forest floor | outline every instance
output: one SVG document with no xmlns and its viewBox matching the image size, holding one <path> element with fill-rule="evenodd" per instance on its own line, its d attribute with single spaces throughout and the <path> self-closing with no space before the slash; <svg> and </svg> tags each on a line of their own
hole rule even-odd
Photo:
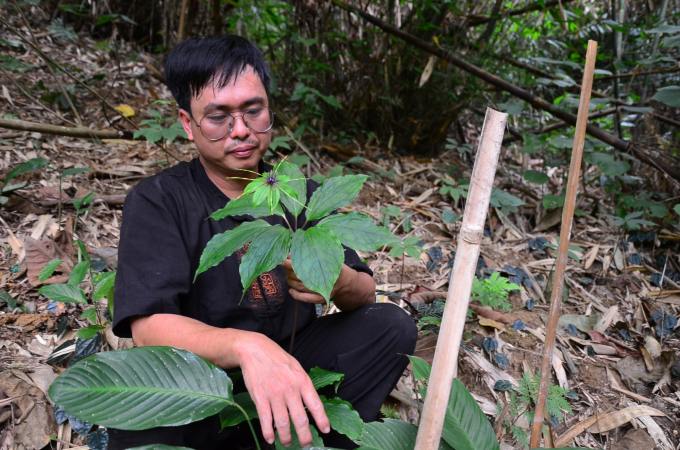
<svg viewBox="0 0 680 450">
<path fill-rule="evenodd" d="M 33 132 L 6 131 L 0 133 L 0 182 L 15 167 L 33 158 L 46 158 L 51 168 L 18 176 L 13 182 L 30 182 L 0 210 L 0 296 L 5 308 L 0 314 L 0 448 L 87 448 L 85 437 L 73 431 L 68 422 L 57 424 L 46 391 L 54 377 L 66 369 L 75 349 L 76 331 L 92 324 L 80 315 L 90 304 L 54 303 L 39 294 L 39 273 L 48 261 L 71 254 L 73 239 L 81 240 L 100 271 L 116 269 L 119 232 L 122 221 L 122 199 L 136 183 L 172 165 L 196 157 L 194 145 L 178 139 L 163 148 L 145 141 L 80 139 Z M 653 277 L 665 269 L 670 279 L 680 271 L 678 252 L 665 256 L 680 238 L 676 230 L 657 230 L 647 240 L 627 241 L 623 229 L 604 216 L 585 214 L 576 217 L 572 234 L 575 260 L 570 258 L 563 298 L 553 381 L 574 393 L 564 420 L 549 427 L 556 444 L 609 449 L 679 449 L 680 385 L 677 360 L 680 355 L 680 327 L 672 322 L 661 338 L 657 311 L 677 318 L 680 306 L 680 287 L 666 280 L 662 294 Z M 526 205 L 506 214 L 494 207 L 481 248 L 480 275 L 498 272 L 523 288 L 510 294 L 511 311 L 479 311 L 467 321 L 458 375 L 492 421 L 510 400 L 509 392 L 493 389 L 500 379 L 516 384 L 525 374 L 539 371 L 551 289 L 549 281 L 554 265 L 561 210 L 544 211 L 540 201 L 541 186 L 524 181 L 514 170 L 511 152 L 505 151 L 495 185 L 521 197 Z M 349 157 L 360 156 L 366 160 L 347 165 L 352 171 L 373 174 L 359 197 L 347 210 L 361 211 L 382 222 L 388 210 L 390 230 L 401 237 L 418 236 L 424 251 L 420 260 L 407 256 L 393 259 L 386 251 L 362 254 L 373 270 L 378 288 L 415 302 L 420 292 L 446 292 L 461 221 L 446 224 L 441 215 L 451 208 L 462 218 L 464 202 L 439 194 L 443 181 L 470 177 L 471 156 L 451 150 L 434 159 L 418 159 L 393 153 L 384 142 L 342 143 L 303 139 L 303 143 L 288 142 L 295 154 L 313 156 L 305 170 L 326 175 Z M 159 111 L 163 117 L 175 117 L 170 95 L 153 68 L 161 65 L 148 55 L 121 48 L 117 55 L 82 37 L 79 43 L 57 43 L 44 31 L 37 34 L 45 52 L 90 83 L 113 105 L 128 105 L 135 113 L 134 120 L 151 118 L 149 109 Z M 44 84 L 46 95 L 59 95 L 44 62 L 34 53 L 17 48 L 9 52 L 15 69 L 0 75 L 2 117 L 69 126 L 15 87 Z M 84 123 L 91 128 L 110 129 L 110 123 L 124 127 L 124 118 L 104 109 L 88 94 L 77 89 L 75 99 Z M 403 401 L 391 400 L 400 418 L 416 423 L 419 411 L 410 368 L 396 387 Z M 509 422 L 495 428 L 505 448 L 523 448 L 508 431 L 510 423 L 528 430 L 527 419 L 503 415 Z M 596 183 L 579 198 L 578 211 L 591 211 L 608 196 Z M 416 355 L 431 363 L 437 339 L 436 332 L 420 333 Z M 133 342 L 115 337 L 106 324 L 102 350 L 128 348 Z M 497 353 L 507 356 L 508 366 L 501 365 L 484 350 L 484 337 L 496 338 Z M 92 192 L 96 197 L 90 209 L 76 217 L 72 202 Z M 59 189 L 59 172 L 79 166 L 93 171 L 65 177 Z M 396 303 L 413 315 L 405 300 L 380 294 L 377 301 Z M 470 122 L 466 130 L 468 142 L 476 143 L 479 126 Z M 558 186 L 564 181 L 561 169 L 553 169 L 548 182 Z M 70 272 L 64 268 L 46 283 L 65 282 Z M 435 301 L 426 313 L 421 305 L 418 316 L 442 314 Z M 375 175 L 375 169 L 394 170 L 393 177 Z M 93 283 L 86 281 L 80 285 L 90 298 Z M 102 315 L 106 309 L 106 299 L 94 303 Z M 45 106 L 61 115 L 68 113 L 54 104 Z M 58 206 L 60 195 L 64 202 L 61 217 Z M 531 160 L 528 165 L 542 165 L 542 160 Z M 445 297 L 433 293 L 428 300 Z"/>
</svg>

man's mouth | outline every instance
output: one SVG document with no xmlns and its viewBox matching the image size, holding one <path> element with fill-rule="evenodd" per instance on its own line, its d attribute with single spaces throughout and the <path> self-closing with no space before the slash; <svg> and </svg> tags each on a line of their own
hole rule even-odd
<svg viewBox="0 0 680 450">
<path fill-rule="evenodd" d="M 227 153 L 237 158 L 247 158 L 251 156 L 254 152 L 257 146 L 249 145 L 242 145 L 229 150 Z"/>
</svg>

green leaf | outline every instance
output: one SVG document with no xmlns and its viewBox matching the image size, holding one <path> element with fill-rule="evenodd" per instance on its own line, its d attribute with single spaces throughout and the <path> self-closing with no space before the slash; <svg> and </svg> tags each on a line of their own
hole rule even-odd
<svg viewBox="0 0 680 450">
<path fill-rule="evenodd" d="M 302 450 L 295 428 L 291 420 L 290 425 L 290 431 L 292 438 L 291 444 L 287 447 L 283 445 L 280 441 L 278 431 L 276 433 L 276 440 L 275 442 L 276 450 Z M 316 448 L 325 449 L 323 442 L 314 426 L 310 426 L 310 430 L 312 437 L 312 446 L 309 450 Z"/>
<path fill-rule="evenodd" d="M 265 204 L 260 204 L 254 207 L 253 204 L 253 195 L 246 195 L 244 196 L 229 200 L 226 206 L 210 215 L 209 217 L 216 220 L 220 220 L 226 217 L 231 216 L 249 215 L 254 218 L 266 217 L 272 215 L 269 206 Z M 280 205 L 276 205 L 273 215 L 284 216 L 283 210 Z"/>
<path fill-rule="evenodd" d="M 674 208 L 673 208 L 676 213 L 676 214 L 680 215 L 680 204 L 677 205 L 676 204 Z"/>
<path fill-rule="evenodd" d="M 148 142 L 153 143 L 157 142 L 162 139 L 163 135 L 163 131 L 159 124 L 157 127 L 143 128 L 135 131 L 133 135 L 133 139 L 137 139 L 140 137 L 144 137 Z"/>
<path fill-rule="evenodd" d="M 664 38 L 662 42 L 665 48 L 666 47 L 680 47 L 680 35 L 675 35 L 677 36 L 671 36 Z"/>
<path fill-rule="evenodd" d="M 357 443 L 363 448 L 382 450 L 414 450 L 418 428 L 416 425 L 393 419 L 384 419 L 383 423 L 379 422 L 364 423 L 361 439 Z M 439 450 L 446 450 L 450 449 L 449 445 L 440 440 Z"/>
<path fill-rule="evenodd" d="M 365 158 L 360 156 L 353 156 L 355 157 L 351 157 L 345 164 L 350 165 L 355 164 L 359 164 L 365 161 Z"/>
<path fill-rule="evenodd" d="M 662 103 L 671 107 L 680 107 L 680 86 L 668 86 L 658 90 L 656 94 L 652 98 Z"/>
<path fill-rule="evenodd" d="M 425 361 L 419 357 L 407 355 L 411 362 L 412 367 L 415 378 L 423 382 L 430 377 L 431 370 L 431 366 Z"/>
<path fill-rule="evenodd" d="M 229 405 L 220 411 L 219 416 L 222 428 L 238 425 L 239 424 L 246 420 L 246 418 L 241 410 L 237 407 L 233 405 Z M 257 410 L 253 401 L 248 392 L 244 392 L 234 396 L 234 402 L 244 409 L 250 421 L 251 420 L 258 418 Z"/>
<path fill-rule="evenodd" d="M 109 292 L 114 286 L 115 282 L 116 272 L 112 271 L 101 274 L 97 277 L 92 296 L 93 301 L 97 301 L 103 298 L 109 296 Z M 109 300 L 113 300 L 110 297 Z"/>
<path fill-rule="evenodd" d="M 84 242 L 81 240 L 75 240 L 78 246 L 80 254 L 79 255 L 79 261 L 81 257 L 81 255 L 84 260 L 87 260 L 89 262 L 91 262 L 90 256 L 87 252 L 86 246 Z"/>
<path fill-rule="evenodd" d="M 630 169 L 630 164 L 625 161 L 613 161 L 599 164 L 598 166 L 603 173 L 608 176 L 620 176 L 629 171 Z"/>
<path fill-rule="evenodd" d="M 88 320 L 94 324 L 98 323 L 97 322 L 97 319 L 96 308 L 90 308 L 86 310 L 80 315 L 80 319 L 84 319 Z"/>
<path fill-rule="evenodd" d="M 226 406 L 233 403 L 232 384 L 226 372 L 208 361 L 188 351 L 169 347 L 141 347 L 126 350 L 98 353 L 70 367 L 53 382 L 49 390 L 49 397 L 60 407 L 73 416 L 98 425 L 126 430 L 140 430 L 162 426 L 176 426 L 194 422 L 218 413 Z"/>
<path fill-rule="evenodd" d="M 307 164 L 308 164 L 310 160 L 310 156 L 304 155 L 293 154 L 288 157 L 291 163 L 301 168 Z M 270 147 L 271 149 L 271 145 L 270 143 Z"/>
<path fill-rule="evenodd" d="M 356 198 L 367 178 L 365 175 L 348 175 L 341 177 L 331 178 L 327 180 L 315 191 L 310 200 L 308 205 L 307 220 L 313 220 L 321 218 L 329 214 L 333 211 L 349 204 Z"/>
<path fill-rule="evenodd" d="M 665 24 L 647 31 L 647 33 L 651 33 L 672 34 L 679 31 L 680 31 L 680 26 L 670 25 Z"/>
<path fill-rule="evenodd" d="M 39 293 L 56 302 L 65 302 L 88 303 L 82 290 L 77 287 L 67 284 L 55 284 L 44 286 L 39 290 Z"/>
<path fill-rule="evenodd" d="M 236 228 L 214 236 L 208 243 L 201 256 L 199 265 L 194 280 L 201 273 L 217 265 L 230 255 L 235 251 L 243 247 L 246 243 L 250 242 L 271 226 L 263 220 L 256 220 L 249 222 L 244 222 Z"/>
<path fill-rule="evenodd" d="M 290 250 L 290 246 L 292 231 L 280 225 L 274 225 L 267 228 L 255 238 L 251 242 L 246 253 L 243 257 L 240 264 L 239 269 L 240 276 L 243 287 L 243 294 L 249 288 L 254 279 L 264 273 L 269 271 L 282 264 L 286 259 Z"/>
<path fill-rule="evenodd" d="M 279 136 L 272 140 L 269 145 L 269 150 L 274 151 L 278 148 L 281 147 L 281 148 L 290 149 L 290 147 L 288 143 L 287 142 L 293 138 L 286 136 Z M 291 155 L 291 162 L 292 160 L 292 156 L 298 156 L 296 155 Z"/>
<path fill-rule="evenodd" d="M 542 200 L 543 205 L 545 209 L 552 209 L 561 207 L 564 205 L 565 197 L 563 196 L 558 196 L 551 194 L 546 194 Z"/>
<path fill-rule="evenodd" d="M 318 367 L 315 367 L 310 370 L 309 374 L 310 378 L 313 383 L 315 389 L 318 390 L 324 387 L 331 385 L 335 386 L 335 391 L 337 394 L 337 389 L 344 378 L 344 374 L 342 374 L 322 369 Z"/>
<path fill-rule="evenodd" d="M 93 170 L 92 169 L 88 167 L 86 168 L 74 168 L 68 169 L 61 173 L 62 178 L 68 176 L 87 172 L 91 172 Z"/>
<path fill-rule="evenodd" d="M 549 177 L 545 173 L 538 171 L 530 170 L 524 171 L 523 178 L 530 182 L 536 183 L 540 185 L 547 183 L 549 181 Z"/>
<path fill-rule="evenodd" d="M 341 165 L 336 165 L 338 166 L 333 167 L 329 173 L 328 178 L 333 178 L 342 176 L 343 172 L 345 168 Z"/>
<path fill-rule="evenodd" d="M 72 271 L 69 277 L 68 282 L 69 285 L 76 287 L 82 282 L 87 274 L 90 267 L 90 261 L 82 261 L 76 265 Z"/>
<path fill-rule="evenodd" d="M 507 192 L 497 189 L 493 189 L 490 198 L 490 206 L 500 208 L 503 213 L 507 214 L 511 212 L 518 212 L 517 207 L 525 204 L 522 200 Z"/>
<path fill-rule="evenodd" d="M 60 259 L 53 259 L 46 264 L 44 268 L 40 271 L 39 275 L 39 279 L 41 283 L 48 279 L 53 274 L 57 267 L 61 264 L 62 260 Z"/>
<path fill-rule="evenodd" d="M 293 270 L 307 288 L 322 295 L 329 304 L 332 290 L 340 274 L 341 268 L 344 262 L 344 251 L 338 238 L 324 228 L 314 227 L 308 230 L 298 229 L 293 236 L 290 251 L 292 266 Z"/>
<path fill-rule="evenodd" d="M 77 331 L 76 336 L 81 339 L 92 339 L 96 335 L 98 331 L 103 329 L 106 327 L 96 324 L 81 329 Z"/>
<path fill-rule="evenodd" d="M 8 194 L 21 189 L 25 188 L 30 183 L 26 182 L 21 182 L 23 183 L 18 183 L 10 185 L 5 186 L 0 189 L 0 193 L 4 194 Z"/>
<path fill-rule="evenodd" d="M 395 245 L 401 241 L 388 230 L 375 224 L 369 216 L 358 212 L 351 212 L 347 214 L 336 214 L 328 216 L 321 220 L 317 226 L 325 229 L 330 232 L 338 238 L 342 244 L 355 250 L 367 252 L 374 251 L 385 245 Z"/>
<path fill-rule="evenodd" d="M 363 422 L 358 413 L 354 409 L 350 403 L 338 398 L 327 399 L 321 395 L 321 400 L 330 423 L 331 427 L 335 430 L 345 435 L 351 439 L 356 440 L 360 438 L 362 433 Z"/>
<path fill-rule="evenodd" d="M 388 206 L 381 208 L 380 211 L 386 215 L 390 216 L 394 218 L 398 218 L 401 214 L 401 212 L 400 208 L 394 205 L 388 205 Z"/>
<path fill-rule="evenodd" d="M 442 212 L 442 220 L 446 223 L 454 223 L 460 220 L 462 220 L 461 219 L 454 210 L 446 210 Z"/>
<path fill-rule="evenodd" d="M 48 165 L 49 161 L 43 158 L 34 158 L 14 168 L 7 174 L 3 183 L 3 187 L 7 185 L 9 181 L 18 175 L 34 171 L 44 167 Z"/>
<path fill-rule="evenodd" d="M 447 407 L 442 437 L 450 446 L 457 450 L 496 450 L 500 448 L 492 427 L 482 410 L 460 380 L 454 377 Z"/>
<path fill-rule="evenodd" d="M 301 172 L 298 166 L 289 162 L 283 161 L 278 165 L 278 174 L 288 176 L 289 180 L 287 183 L 294 191 L 296 195 L 296 199 L 284 194 L 281 195 L 281 201 L 285 207 L 293 216 L 297 218 L 304 208 L 307 198 L 307 184 L 306 179 Z"/>
</svg>

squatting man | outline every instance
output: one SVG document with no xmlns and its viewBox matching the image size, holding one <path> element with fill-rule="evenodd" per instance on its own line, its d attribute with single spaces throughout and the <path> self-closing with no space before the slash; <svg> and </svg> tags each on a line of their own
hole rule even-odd
<svg viewBox="0 0 680 450">
<path fill-rule="evenodd" d="M 261 160 L 271 142 L 274 114 L 271 108 L 270 73 L 259 49 L 240 36 L 217 36 L 183 41 L 172 50 L 165 65 L 165 80 L 178 105 L 180 120 L 188 136 L 197 146 L 198 157 L 189 162 L 183 162 L 140 182 L 125 198 L 115 293 L 114 332 L 121 337 L 132 337 L 138 346 L 160 345 L 178 347 L 198 354 L 231 373 L 240 371 L 243 375 L 235 383 L 235 392 L 248 390 L 256 406 L 262 439 L 272 445 L 277 431 L 282 445 L 291 443 L 293 426 L 302 446 L 311 445 L 310 420 L 318 428 L 327 447 L 357 448 L 348 438 L 330 430 L 329 421 L 307 372 L 315 366 L 345 374 L 336 396 L 351 402 L 365 422 L 376 421 L 383 402 L 396 384 L 414 350 L 417 330 L 408 315 L 393 304 L 375 304 L 375 285 L 371 271 L 351 249 L 345 249 L 345 262 L 331 296 L 340 313 L 317 317 L 316 306 L 325 302 L 322 296 L 307 289 L 292 270 L 290 260 L 255 280 L 241 300 L 242 289 L 238 268 L 247 246 L 193 280 L 203 250 L 212 237 L 253 218 L 241 215 L 216 221 L 207 217 L 241 195 L 249 181 L 234 178 L 247 176 L 243 169 L 261 173 L 272 168 Z M 221 431 L 218 416 L 183 426 L 136 431 L 110 430 L 109 450 L 120 450 L 150 444 L 184 446 L 200 450 L 252 447 L 253 439 L 246 424 Z M 292 334 L 295 300 L 300 301 L 293 353 L 287 352 Z M 286 225 L 281 216 L 267 218 L 268 223 Z M 310 180 L 307 184 L 308 198 L 319 185 Z M 332 389 L 319 393 L 333 398 L 336 394 Z M 298 226 L 303 226 L 305 220 L 302 214 Z"/>
</svg>

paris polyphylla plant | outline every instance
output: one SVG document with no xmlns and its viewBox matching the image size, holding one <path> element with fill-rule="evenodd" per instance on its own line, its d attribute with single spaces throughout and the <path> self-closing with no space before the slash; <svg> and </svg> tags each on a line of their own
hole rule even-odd
<svg viewBox="0 0 680 450">
<path fill-rule="evenodd" d="M 196 276 L 214 266 L 249 243 L 247 251 L 241 260 L 239 271 L 244 293 L 258 276 L 282 264 L 290 253 L 293 270 L 306 287 L 322 295 L 329 305 L 331 293 L 344 262 L 344 246 L 360 251 L 373 251 L 385 245 L 403 247 L 403 243 L 385 228 L 375 224 L 369 216 L 358 212 L 332 214 L 335 210 L 348 205 L 357 197 L 367 177 L 363 175 L 349 175 L 327 179 L 308 199 L 307 181 L 296 165 L 283 160 L 270 172 L 266 172 L 250 182 L 241 197 L 230 200 L 226 206 L 211 215 L 211 219 L 220 220 L 228 216 L 248 215 L 257 220 L 245 221 L 235 228 L 214 236 L 207 245 L 201 257 Z M 287 227 L 278 224 L 272 225 L 266 219 L 277 215 L 283 217 Z M 304 213 L 304 221 L 297 219 Z"/>
</svg>

